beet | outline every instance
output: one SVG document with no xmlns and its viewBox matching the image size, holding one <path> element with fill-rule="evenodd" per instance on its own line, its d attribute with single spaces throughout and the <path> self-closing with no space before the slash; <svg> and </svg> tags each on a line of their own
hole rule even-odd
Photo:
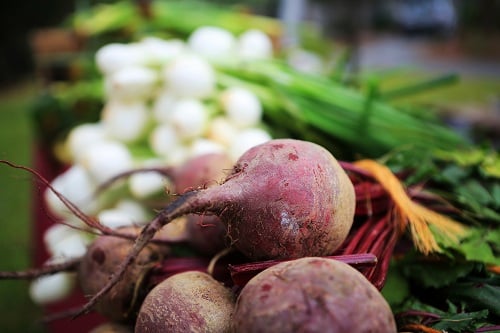
<svg viewBox="0 0 500 333">
<path fill-rule="evenodd" d="M 249 258 L 257 260 L 264 259 L 295 258 L 307 256 L 320 256 L 332 254 L 345 240 L 353 222 L 355 201 L 354 188 L 349 178 L 334 157 L 324 148 L 311 142 L 289 139 L 275 139 L 251 148 L 242 155 L 222 184 L 204 189 L 185 192 L 164 208 L 142 231 L 136 240 L 134 247 L 106 286 L 98 292 L 82 310 L 87 311 L 99 297 L 108 292 L 121 278 L 127 267 L 135 260 L 137 255 L 163 226 L 178 217 L 190 214 L 214 214 L 220 217 L 225 226 L 232 245 Z"/>
<path fill-rule="evenodd" d="M 95 310 L 112 321 L 123 322 L 133 319 L 134 315 L 134 309 L 136 311 L 146 293 L 141 294 L 141 289 L 144 278 L 152 266 L 156 262 L 160 262 L 168 251 L 168 247 L 152 244 L 148 244 L 139 254 L 133 265 L 130 266 L 123 278 L 114 287 L 113 291 L 105 295 L 96 305 Z M 109 280 L 109 276 L 115 272 L 117 268 L 127 255 L 134 243 L 134 241 L 111 236 L 99 236 L 89 247 L 87 252 L 81 261 L 78 270 L 78 279 L 83 293 L 87 295 L 93 295 L 105 286 Z M 125 228 L 129 231 L 135 228 Z"/>
<path fill-rule="evenodd" d="M 390 307 L 376 288 L 358 271 L 347 264 L 336 260 L 316 257 L 307 257 L 281 263 L 264 270 L 249 281 L 241 291 L 238 297 L 232 320 L 232 331 L 240 333 L 258 332 L 262 333 L 271 332 L 275 333 L 302 332 L 329 332 L 333 333 L 356 332 L 387 333 L 396 332 L 396 325 Z"/>
<path fill-rule="evenodd" d="M 208 215 L 200 216 L 192 214 L 187 216 L 186 222 L 187 236 L 187 241 L 192 248 L 205 256 L 212 256 L 223 250 L 224 248 L 228 247 L 229 242 L 226 236 L 227 233 L 226 228 L 218 216 L 212 215 Z"/>
<path fill-rule="evenodd" d="M 176 274 L 166 279 L 152 289 L 145 299 L 138 314 L 135 329 L 135 333 L 158 332 L 179 332 L 220 333 L 229 332 L 230 320 L 234 305 L 234 296 L 231 291 L 206 273 L 193 271 Z"/>
<path fill-rule="evenodd" d="M 334 157 L 326 149 L 310 142 L 288 139 L 279 139 L 270 141 L 250 149 L 238 160 L 231 173 L 221 185 L 210 187 L 204 190 L 187 192 L 160 213 L 157 221 L 162 226 L 174 217 L 191 213 L 203 214 L 212 213 L 220 217 L 234 246 L 251 259 L 288 258 L 328 255 L 340 246 L 347 236 L 353 221 L 355 200 L 353 185 Z"/>
<path fill-rule="evenodd" d="M 226 153 L 207 153 L 192 158 L 188 160 L 183 164 L 173 169 L 170 176 L 173 181 L 176 193 L 183 193 L 190 190 L 198 188 L 206 188 L 215 185 L 223 181 L 232 168 L 233 163 Z"/>
<path fill-rule="evenodd" d="M 192 158 L 187 161 L 183 165 L 176 168 L 172 176 L 174 183 L 176 193 L 183 193 L 190 190 L 206 188 L 217 185 L 222 182 L 227 175 L 232 169 L 233 163 L 226 153 L 209 153 Z M 227 247 L 226 229 L 219 217 L 214 215 L 208 215 L 200 216 L 193 214 L 189 214 L 186 219 L 187 241 L 195 250 L 206 256 L 211 256 Z"/>
</svg>

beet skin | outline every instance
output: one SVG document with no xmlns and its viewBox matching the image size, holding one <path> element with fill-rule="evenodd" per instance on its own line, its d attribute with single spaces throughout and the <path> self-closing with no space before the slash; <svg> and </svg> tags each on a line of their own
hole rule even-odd
<svg viewBox="0 0 500 333">
<path fill-rule="evenodd" d="M 277 264 L 254 276 L 242 290 L 238 298 L 232 322 L 232 331 L 236 333 L 263 333 L 314 332 L 337 333 L 351 332 L 362 333 L 396 333 L 396 327 L 393 315 L 389 306 L 378 290 L 358 271 L 347 264 L 331 259 L 315 257 L 307 257 Z"/>
<path fill-rule="evenodd" d="M 223 333 L 229 332 L 230 319 L 234 306 L 234 296 L 232 292 L 206 273 L 194 271 L 175 274 L 163 281 L 150 291 L 143 303 L 138 315 L 135 328 L 135 333 L 174 332 Z"/>
</svg>

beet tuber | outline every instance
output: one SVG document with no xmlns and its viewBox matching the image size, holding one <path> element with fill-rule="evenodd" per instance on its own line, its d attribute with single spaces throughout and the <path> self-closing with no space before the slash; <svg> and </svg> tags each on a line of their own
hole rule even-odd
<svg viewBox="0 0 500 333">
<path fill-rule="evenodd" d="M 95 310 L 110 320 L 120 322 L 125 322 L 134 319 L 134 313 L 138 308 L 147 291 L 141 288 L 145 277 L 151 267 L 162 259 L 168 251 L 168 247 L 154 244 L 148 244 L 140 253 L 134 263 L 127 271 L 123 278 L 119 281 L 111 292 L 102 297 L 96 305 Z M 82 291 L 87 295 L 93 295 L 106 285 L 110 276 L 117 268 L 129 252 L 133 245 L 133 241 L 126 239 L 110 236 L 98 236 L 90 246 L 86 254 L 82 259 L 79 265 L 78 272 L 78 278 Z M 125 231 L 134 232 L 134 228 L 126 228 Z"/>
<path fill-rule="evenodd" d="M 275 333 L 302 332 L 328 332 L 333 333 L 356 332 L 387 333 L 396 332 L 396 325 L 390 307 L 376 288 L 358 271 L 347 264 L 336 260 L 316 257 L 307 257 L 281 263 L 264 270 L 249 281 L 241 291 L 238 297 L 232 320 L 232 331 L 240 333 L 256 332 L 261 333 L 271 332 Z"/>
<path fill-rule="evenodd" d="M 82 311 L 87 311 L 99 297 L 108 292 L 121 278 L 127 267 L 135 260 L 137 255 L 163 226 L 178 217 L 190 214 L 214 214 L 220 217 L 234 246 L 249 258 L 257 260 L 262 259 L 296 258 L 306 256 L 319 256 L 332 254 L 344 241 L 353 222 L 355 201 L 354 188 L 349 178 L 331 153 L 319 145 L 305 141 L 289 139 L 276 139 L 251 148 L 241 156 L 222 184 L 204 189 L 189 191 L 183 194 L 159 212 L 158 216 L 146 226 L 136 240 L 134 247 L 106 286 L 98 292 Z"/>
<path fill-rule="evenodd" d="M 231 291 L 206 273 L 193 271 L 176 274 L 166 279 L 152 289 L 143 302 L 138 315 L 135 328 L 135 333 L 160 332 L 179 332 L 220 333 L 229 332 L 230 320 L 234 305 L 234 296 Z"/>
</svg>

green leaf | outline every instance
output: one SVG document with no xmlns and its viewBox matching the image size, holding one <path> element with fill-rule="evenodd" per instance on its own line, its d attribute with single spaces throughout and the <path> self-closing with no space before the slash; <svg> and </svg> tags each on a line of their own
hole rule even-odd
<svg viewBox="0 0 500 333">
<path fill-rule="evenodd" d="M 446 286 L 456 281 L 460 278 L 466 276 L 470 273 L 477 267 L 475 263 L 471 262 L 456 262 L 441 260 L 430 260 L 426 261 L 419 261 L 408 264 L 402 267 L 402 271 L 405 276 L 425 288 L 438 288 Z"/>
<path fill-rule="evenodd" d="M 487 318 L 488 314 L 488 310 L 481 310 L 483 311 L 469 312 L 465 312 L 450 314 L 443 315 L 440 320 L 440 321 L 431 326 L 435 329 L 450 332 L 471 332 L 476 330 L 477 324 L 481 323 Z"/>
<path fill-rule="evenodd" d="M 450 301 L 447 301 L 448 309 L 445 311 L 424 302 L 414 297 L 410 298 L 397 310 L 398 326 L 405 323 L 420 322 L 426 317 L 429 321 L 428 325 L 434 329 L 449 333 L 474 332 L 479 328 L 485 325 L 491 325 L 491 314 L 488 309 L 472 310 L 462 306 L 460 308 Z"/>
<path fill-rule="evenodd" d="M 485 152 L 481 149 L 475 148 L 464 150 L 456 150 L 446 151 L 440 150 L 435 152 L 436 158 L 446 161 L 455 163 L 461 166 L 469 166 L 476 165 L 482 162 L 485 156 Z"/>
<path fill-rule="evenodd" d="M 492 246 L 498 246 L 500 236 L 498 230 L 494 231 L 487 229 L 473 229 L 468 238 L 465 239 L 457 248 L 458 251 L 462 253 L 467 260 L 480 262 L 488 264 L 500 265 L 500 257 L 494 253 Z"/>
<path fill-rule="evenodd" d="M 467 304 L 468 309 L 477 310 L 488 309 L 492 315 L 500 316 L 500 276 L 496 275 L 488 278 L 470 278 L 463 282 L 456 283 L 445 289 L 445 291 L 450 300 L 454 302 L 459 302 Z"/>
<path fill-rule="evenodd" d="M 461 184 L 462 180 L 466 179 L 470 172 L 464 168 L 456 165 L 450 165 L 445 167 L 438 173 L 434 177 L 437 181 L 441 181 L 452 185 L 457 186 Z"/>
<path fill-rule="evenodd" d="M 457 188 L 457 192 L 461 195 L 467 200 L 474 201 L 486 206 L 491 204 L 495 201 L 492 196 L 484 186 L 477 180 L 473 179 L 469 179 L 468 181 L 464 183 L 461 187 Z"/>
<path fill-rule="evenodd" d="M 383 288 L 381 292 L 384 297 L 389 304 L 389 305 L 394 306 L 401 303 L 408 297 L 410 293 L 409 288 L 408 281 L 401 273 L 394 262 L 392 262 L 387 275 L 387 279 Z"/>
<path fill-rule="evenodd" d="M 492 153 L 492 154 L 487 155 L 483 161 L 483 162 L 480 167 L 480 170 L 487 176 L 494 178 L 500 179 L 500 155 L 496 153 Z"/>
<path fill-rule="evenodd" d="M 496 207 L 500 207 L 500 184 L 496 183 L 494 183 L 492 187 L 491 192 L 494 202 L 494 206 Z"/>
</svg>

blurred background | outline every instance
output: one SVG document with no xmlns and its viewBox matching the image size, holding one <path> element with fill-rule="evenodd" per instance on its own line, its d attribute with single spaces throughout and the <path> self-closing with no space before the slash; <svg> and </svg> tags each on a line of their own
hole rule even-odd
<svg viewBox="0 0 500 333">
<path fill-rule="evenodd" d="M 404 86 L 406 82 L 420 78 L 438 77 L 439 89 L 427 89 L 399 99 L 395 98 L 394 103 L 419 103 L 432 106 L 457 130 L 466 132 L 477 131 L 481 136 L 498 143 L 500 128 L 500 0 L 447 0 L 337 1 L 333 0 L 261 1 L 221 1 L 209 1 L 232 9 L 280 19 L 283 23 L 284 33 L 279 38 L 284 48 L 302 43 L 300 23 L 307 22 L 322 34 L 322 42 L 312 45 L 311 49 L 331 53 L 331 58 L 345 66 L 346 82 L 362 75 L 373 73 L 392 73 L 381 84 L 388 89 Z M 4 1 L 0 5 L 0 158 L 32 167 L 34 152 L 42 140 L 51 140 L 51 127 L 41 126 L 36 112 L 49 100 L 39 98 L 51 83 L 75 80 L 89 64 L 79 61 L 82 53 L 91 52 L 104 43 L 123 37 L 111 34 L 91 40 L 83 40 L 74 32 L 75 23 L 68 18 L 102 3 L 116 4 L 120 1 L 66 0 L 21 0 L 14 4 Z M 37 249 L 33 241 L 34 216 L 31 208 L 33 197 L 40 194 L 33 187 L 32 179 L 25 173 L 2 166 L 0 172 L 0 254 L 0 270 L 23 269 L 33 264 Z M 0 330 L 4 332 L 45 332 L 44 326 L 39 322 L 43 311 L 29 299 L 27 283 L 18 281 L 1 281 L 0 288 Z M 89 112 L 77 120 L 91 119 L 96 115 Z M 90 105 L 90 110 L 99 110 L 100 104 Z"/>
</svg>

